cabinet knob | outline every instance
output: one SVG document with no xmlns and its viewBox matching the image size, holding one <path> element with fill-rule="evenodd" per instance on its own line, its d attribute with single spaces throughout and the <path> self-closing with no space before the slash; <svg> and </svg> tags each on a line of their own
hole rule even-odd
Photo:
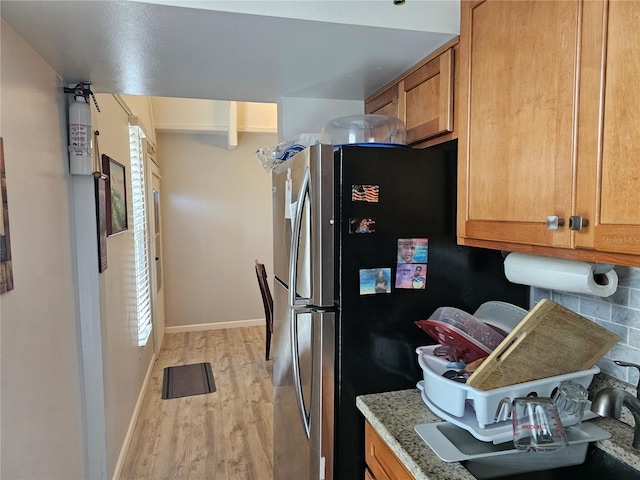
<svg viewBox="0 0 640 480">
<path fill-rule="evenodd" d="M 563 226 L 564 226 L 564 219 L 559 217 L 555 215 L 551 216 L 547 216 L 546 221 L 546 225 L 547 229 L 552 230 L 556 230 Z"/>
<path fill-rule="evenodd" d="M 587 218 L 586 220 L 581 216 L 570 216 L 569 221 L 569 226 L 570 230 L 574 230 L 578 231 L 582 230 L 583 227 L 587 227 L 589 223 Z"/>
</svg>

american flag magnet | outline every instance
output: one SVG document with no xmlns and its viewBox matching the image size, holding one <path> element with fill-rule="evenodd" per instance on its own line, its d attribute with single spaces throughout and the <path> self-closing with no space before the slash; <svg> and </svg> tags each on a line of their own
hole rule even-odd
<svg viewBox="0 0 640 480">
<path fill-rule="evenodd" d="M 377 203 L 379 198 L 379 185 L 352 185 L 352 202 L 368 202 Z"/>
</svg>

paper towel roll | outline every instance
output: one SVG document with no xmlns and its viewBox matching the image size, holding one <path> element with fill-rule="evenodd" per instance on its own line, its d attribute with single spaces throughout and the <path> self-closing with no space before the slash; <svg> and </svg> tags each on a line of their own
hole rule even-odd
<svg viewBox="0 0 640 480">
<path fill-rule="evenodd" d="M 546 257 L 517 253 L 510 253 L 505 259 L 504 264 L 505 274 L 508 280 L 515 283 L 561 291 L 593 295 L 605 297 L 611 295 L 617 290 L 618 278 L 613 266 L 604 266 L 580 261 Z"/>
</svg>

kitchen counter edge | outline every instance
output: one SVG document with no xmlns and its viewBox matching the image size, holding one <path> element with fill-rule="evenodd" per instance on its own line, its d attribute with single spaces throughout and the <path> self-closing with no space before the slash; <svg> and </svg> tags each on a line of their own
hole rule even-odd
<svg viewBox="0 0 640 480">
<path fill-rule="evenodd" d="M 458 462 L 449 463 L 442 461 L 414 430 L 415 425 L 444 421 L 432 412 L 423 402 L 419 390 L 415 389 L 404 390 L 357 396 L 356 406 L 413 476 L 418 480 L 474 480 L 475 478 Z M 633 428 L 625 423 L 610 418 L 597 418 L 590 421 L 613 434 L 610 439 L 596 442 L 596 446 L 640 472 L 640 454 L 631 447 Z"/>
</svg>

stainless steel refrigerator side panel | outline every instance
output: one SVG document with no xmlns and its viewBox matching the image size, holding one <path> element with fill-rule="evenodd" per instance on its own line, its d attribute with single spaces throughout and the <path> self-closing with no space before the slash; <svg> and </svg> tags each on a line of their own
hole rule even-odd
<svg viewBox="0 0 640 480">
<path fill-rule="evenodd" d="M 312 305 L 319 307 L 333 308 L 335 303 L 334 270 L 335 253 L 334 230 L 336 226 L 335 211 L 335 183 L 334 173 L 335 167 L 333 146 L 320 144 L 310 148 L 310 171 L 311 175 L 310 194 L 312 211 L 311 218 L 311 245 Z"/>
<path fill-rule="evenodd" d="M 289 282 L 288 275 L 288 268 L 291 240 L 291 221 L 285 221 L 285 195 L 287 186 L 286 183 L 286 173 L 282 174 L 272 173 L 272 210 L 273 218 L 272 222 L 274 271 L 273 275 L 288 286 Z"/>
<path fill-rule="evenodd" d="M 289 265 L 292 231 L 292 225 L 290 203 L 294 194 L 292 192 L 294 188 L 293 181 L 290 177 L 288 169 L 283 169 L 285 170 L 272 173 L 272 196 L 273 230 L 274 268 L 274 276 L 279 279 L 287 286 L 289 285 Z M 294 158 L 303 165 L 308 163 L 307 159 L 309 154 L 308 149 L 297 154 Z"/>
<path fill-rule="evenodd" d="M 274 266 L 274 275 L 286 285 L 291 287 L 290 276 L 290 260 L 292 256 L 298 259 L 295 266 L 297 281 L 295 287 L 296 304 L 320 307 L 334 307 L 334 301 L 334 190 L 334 166 L 333 147 L 329 145 L 315 145 L 300 152 L 286 161 L 287 169 L 272 175 L 273 206 Z M 299 243 L 293 247 L 298 250 L 292 252 L 292 238 L 294 233 L 299 233 Z M 297 214 L 300 221 L 299 232 L 294 232 L 294 224 Z M 302 189 L 304 179 L 308 173 L 310 181 L 307 189 Z"/>
<path fill-rule="evenodd" d="M 323 334 L 325 313 L 319 312 L 312 312 L 313 337 L 312 342 L 313 363 L 311 371 L 312 373 L 311 394 L 310 409 L 310 435 L 309 439 L 310 445 L 310 461 L 309 463 L 312 480 L 324 480 L 324 465 L 321 456 L 321 444 L 323 423 L 322 412 L 323 397 L 322 386 L 322 382 Z"/>
<path fill-rule="evenodd" d="M 321 380 L 321 431 L 320 435 L 321 449 L 321 470 L 324 470 L 324 480 L 334 480 L 334 449 L 335 393 L 335 351 L 336 345 L 335 341 L 336 329 L 336 313 L 332 312 L 323 312 L 321 321 L 322 329 L 321 333 L 322 339 L 322 352 L 321 363 L 322 367 Z"/>
<path fill-rule="evenodd" d="M 284 220 L 291 224 L 290 250 L 289 265 L 289 286 L 292 290 L 290 294 L 290 306 L 313 306 L 313 289 L 311 257 L 311 246 L 314 242 L 312 231 L 312 220 L 314 203 L 311 197 L 311 187 L 310 150 L 306 149 L 293 157 L 286 162 L 288 167 L 287 174 L 290 178 L 291 188 L 290 198 L 285 200 L 285 213 L 289 213 L 290 218 Z"/>
<path fill-rule="evenodd" d="M 276 283 L 274 299 L 274 361 L 273 365 L 274 411 L 274 480 L 316 480 L 333 477 L 335 313 L 327 310 L 334 307 L 334 166 L 333 146 L 317 145 L 299 153 L 287 161 L 287 170 L 273 174 L 274 272 Z M 310 181 L 304 186 L 305 176 Z"/>
<path fill-rule="evenodd" d="M 274 331 L 273 388 L 274 480 L 298 479 L 303 480 L 318 480 L 320 469 L 320 440 L 321 376 L 322 344 L 322 314 L 308 310 L 290 309 L 286 303 L 288 295 L 287 289 L 279 282 L 275 282 L 274 295 L 275 303 L 274 316 L 275 320 Z"/>
<path fill-rule="evenodd" d="M 313 351 L 312 344 L 316 334 L 313 321 L 303 322 L 304 315 L 306 314 L 298 310 L 290 309 L 290 336 L 292 348 L 291 354 L 293 359 L 292 364 L 296 398 L 301 421 L 305 431 L 307 438 L 311 439 L 311 421 L 312 407 L 311 402 L 314 388 L 313 379 L 315 366 L 313 356 Z"/>
<path fill-rule="evenodd" d="M 292 347 L 289 333 L 290 311 L 287 304 L 288 290 L 276 280 L 274 290 L 274 347 L 273 370 L 273 433 L 274 437 L 273 450 L 273 464 L 274 480 L 282 480 L 296 478 L 304 480 L 309 479 L 309 469 L 310 451 L 308 439 L 297 414 L 298 410 L 293 372 L 291 351 Z"/>
<path fill-rule="evenodd" d="M 272 339 L 273 343 L 273 371 L 272 382 L 274 388 L 287 385 L 293 386 L 291 347 L 289 322 L 290 310 L 287 303 L 288 295 L 288 288 L 275 278 L 273 291 L 274 307 L 274 330 Z"/>
<path fill-rule="evenodd" d="M 309 168 L 305 167 L 304 174 L 297 195 L 297 201 L 291 206 L 292 212 L 292 232 L 289 268 L 289 284 L 290 288 L 288 301 L 290 307 L 306 307 L 312 304 L 311 296 L 313 291 L 311 278 L 310 247 L 311 239 L 310 234 L 311 230 L 309 209 L 311 205 L 310 196 L 310 173 Z M 310 288 L 304 288 L 307 284 Z"/>
</svg>

